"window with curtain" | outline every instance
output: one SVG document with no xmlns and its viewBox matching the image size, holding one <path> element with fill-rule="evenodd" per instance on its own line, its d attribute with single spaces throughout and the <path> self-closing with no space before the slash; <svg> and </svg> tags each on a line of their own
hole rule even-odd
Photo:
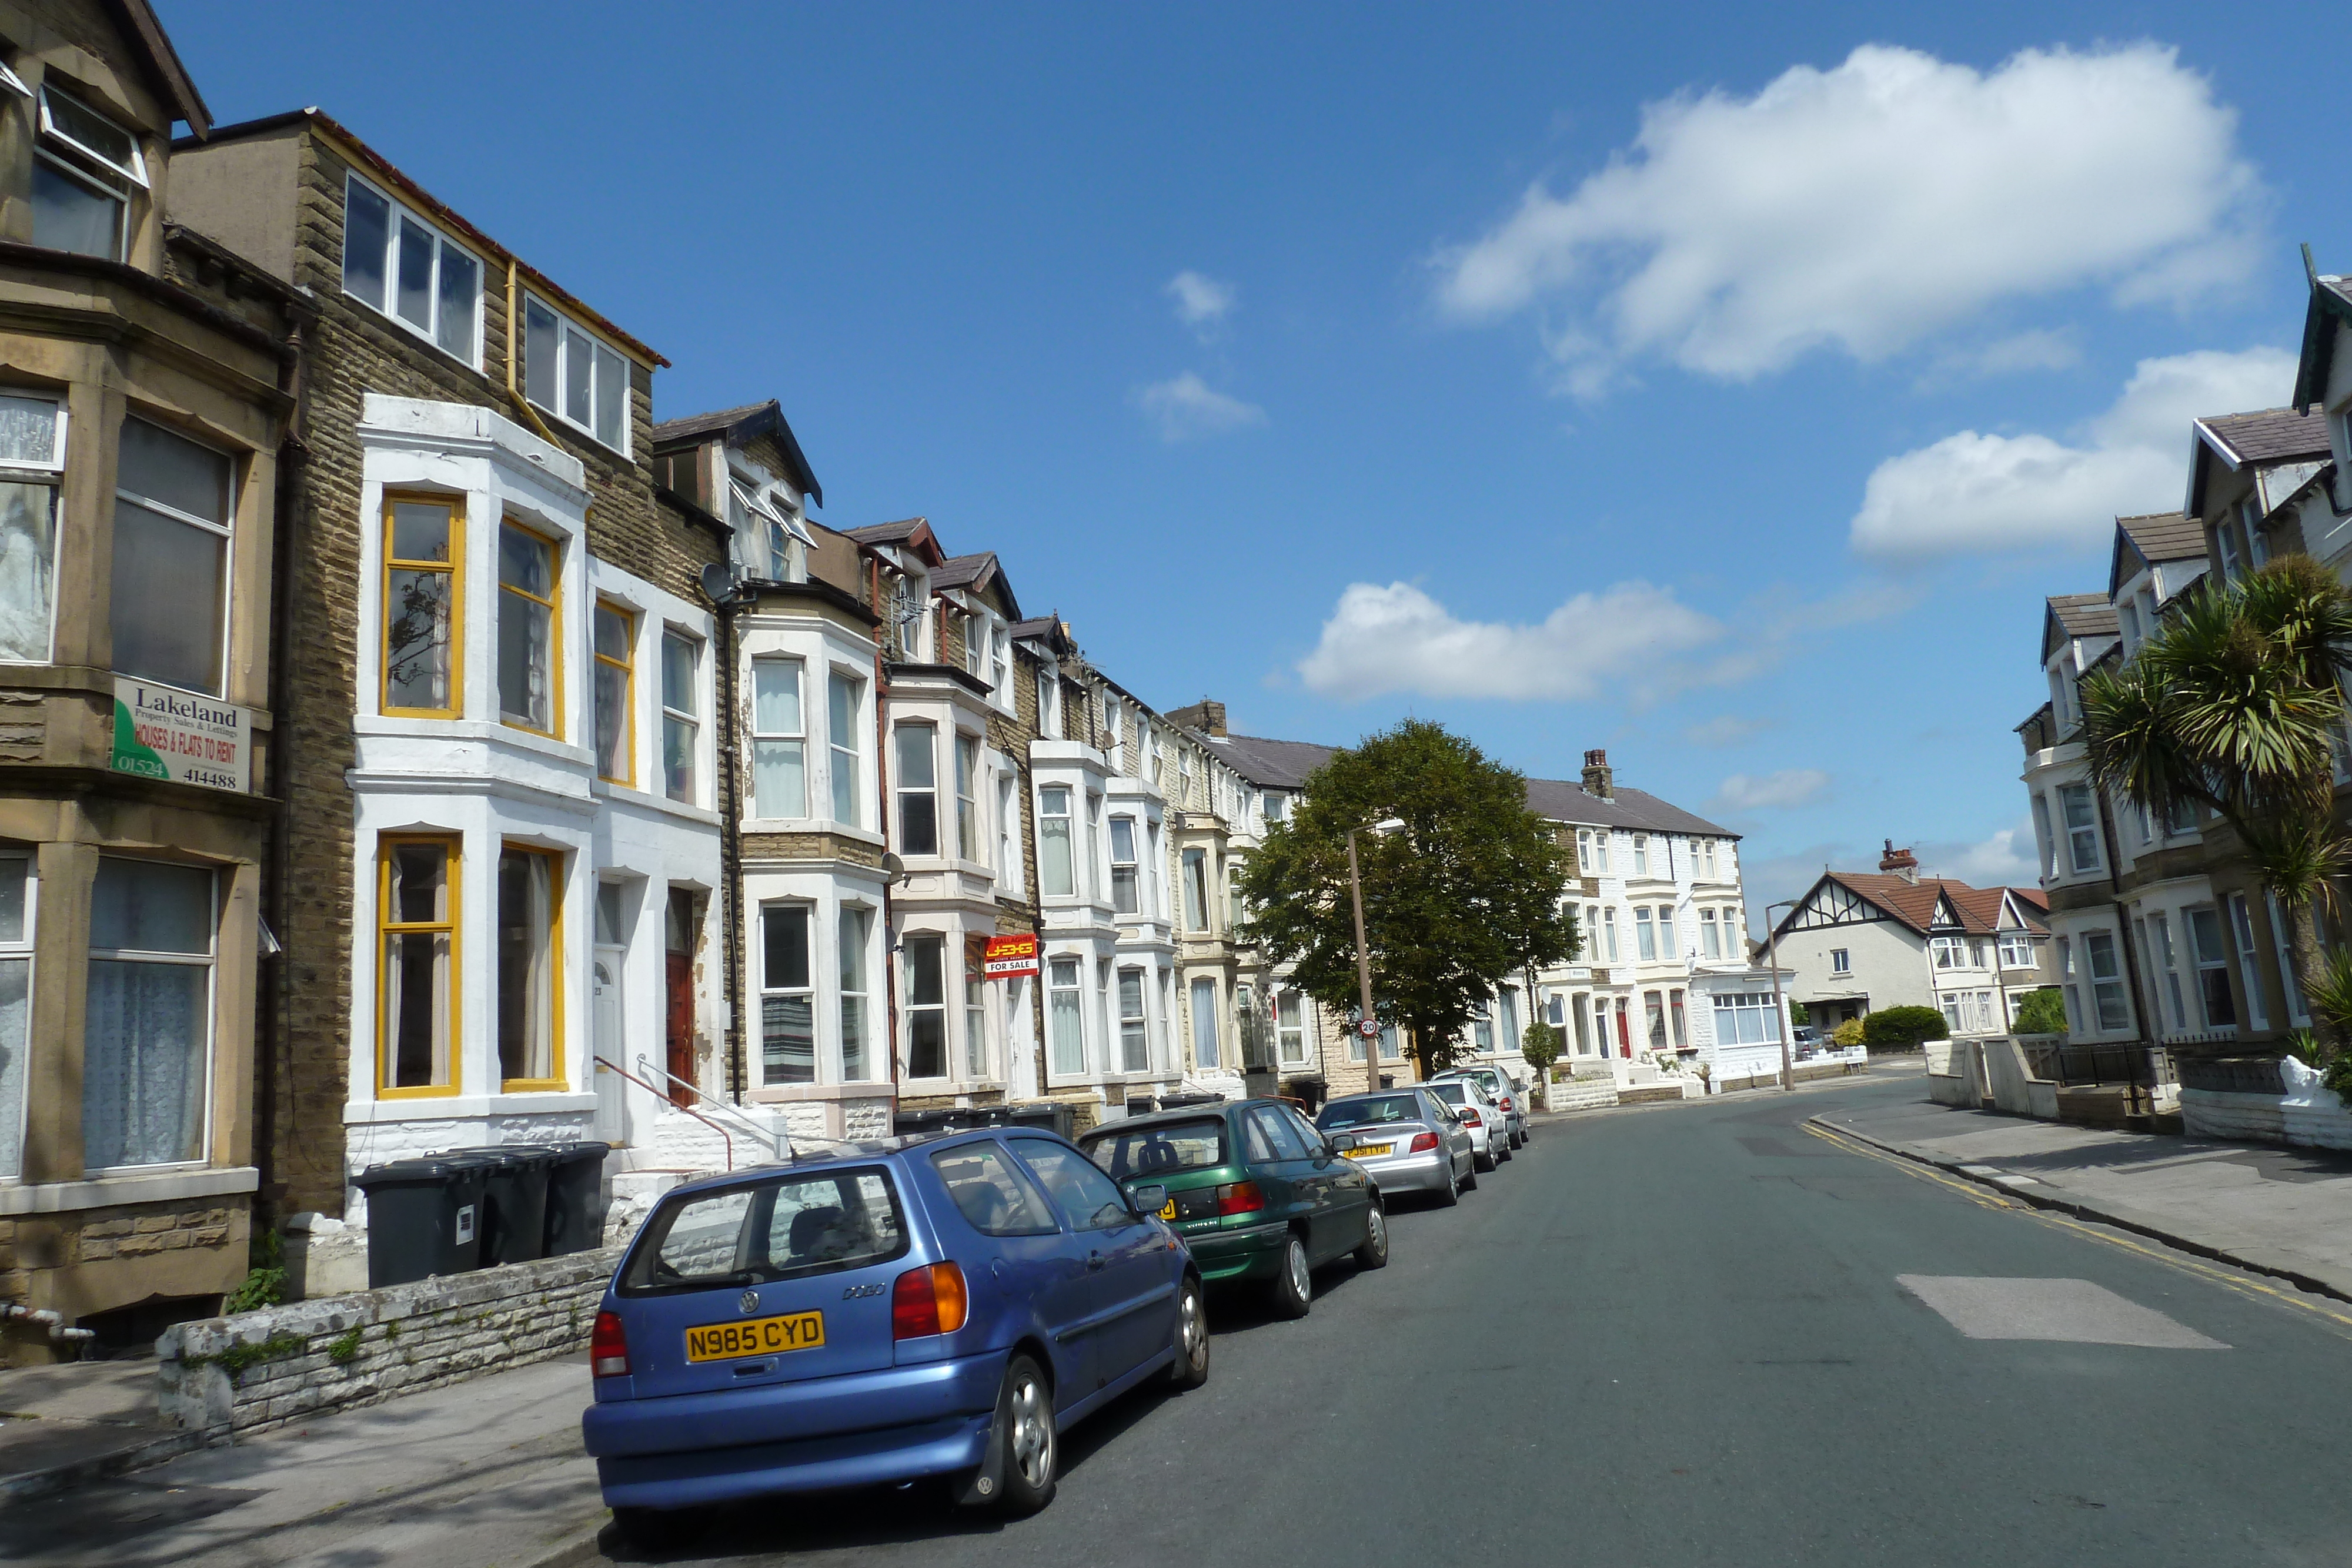
<svg viewBox="0 0 2352 1568">
<path fill-rule="evenodd" d="M 205 695 L 220 696 L 225 639 L 233 464 L 229 457 L 142 420 L 126 419 L 121 428 L 118 455 L 110 612 L 115 671 Z"/>
<path fill-rule="evenodd" d="M 1618 962 L 1620 957 L 1620 947 L 1614 906 L 1607 906 L 1601 910 L 1601 929 L 1607 961 L 1612 965 Z"/>
<path fill-rule="evenodd" d="M 1134 818 L 1115 815 L 1109 821 L 1112 900 L 1114 911 L 1120 914 L 1134 914 L 1139 912 L 1139 871 Z"/>
<path fill-rule="evenodd" d="M 597 768 L 602 778 L 626 786 L 634 781 L 634 661 L 635 617 L 620 606 L 600 601 L 594 610 L 594 690 Z"/>
<path fill-rule="evenodd" d="M 1499 995 L 1500 1028 L 1502 1049 L 1507 1054 L 1515 1052 L 1519 1049 L 1522 1038 L 1518 1023 L 1518 993 L 1507 988 Z"/>
<path fill-rule="evenodd" d="M 209 871 L 168 863 L 101 856 L 92 887 L 83 1069 L 83 1162 L 89 1170 L 192 1162 L 203 1159 L 207 1079 L 212 1040 L 212 998 L 216 925 L 215 875 Z"/>
<path fill-rule="evenodd" d="M 30 853 L 0 853 L 0 1180 L 15 1179 L 22 1175 L 22 1159 L 36 881 Z"/>
<path fill-rule="evenodd" d="M 1221 1068 L 1221 1050 L 1217 1014 L 1217 989 L 1213 978 L 1193 978 L 1189 987 L 1195 1066 L 1204 1071 Z"/>
<path fill-rule="evenodd" d="M 900 724 L 894 730 L 899 852 L 909 855 L 930 856 L 940 853 L 936 754 L 938 728 L 929 724 Z"/>
<path fill-rule="evenodd" d="M 1143 970 L 1125 967 L 1118 972 L 1118 1021 L 1124 1071 L 1132 1072 L 1149 1071 L 1150 1059 Z"/>
<path fill-rule="evenodd" d="M 456 839 L 401 839 L 385 841 L 379 852 L 379 1093 L 454 1087 L 452 1044 L 454 1026 L 453 962 L 457 935 L 457 874 L 459 851 Z"/>
<path fill-rule="evenodd" d="M 845 906 L 841 910 L 838 924 L 838 968 L 840 984 L 843 1072 L 845 1082 L 862 1082 L 870 1072 L 868 1041 L 870 1038 L 867 976 L 867 951 L 873 912 L 861 907 Z"/>
<path fill-rule="evenodd" d="M 804 904 L 769 904 L 761 908 L 761 1083 L 767 1085 L 814 1082 L 816 1077 L 811 951 L 812 910 Z"/>
<path fill-rule="evenodd" d="M 1080 964 L 1076 958 L 1051 958 L 1048 967 L 1048 1027 L 1052 1072 L 1059 1077 L 1082 1074 L 1086 1067 L 1083 1034 L 1083 982 Z"/>
<path fill-rule="evenodd" d="M 1685 991 L 1676 988 L 1668 993 L 1673 1045 L 1678 1050 L 1686 1047 L 1688 1040 L 1686 1026 Z"/>
<path fill-rule="evenodd" d="M 965 1058 L 967 1080 L 977 1081 L 990 1077 L 986 1034 L 984 957 L 986 937 L 967 936 L 962 948 Z"/>
<path fill-rule="evenodd" d="M 1207 930 L 1206 910 L 1208 906 L 1205 851 L 1188 848 L 1182 852 L 1181 860 L 1185 929 L 1195 932 Z"/>
<path fill-rule="evenodd" d="M 2130 1017 L 2122 979 L 2116 938 L 2110 931 L 2086 931 L 2083 939 L 2093 981 L 2092 991 L 2096 1012 L 2096 1029 L 2103 1032 L 2120 1030 L 2130 1028 Z"/>
<path fill-rule="evenodd" d="M 831 788 L 834 821 L 854 827 L 862 826 L 858 773 L 860 725 L 863 683 L 837 670 L 828 671 L 828 706 Z"/>
<path fill-rule="evenodd" d="M 2062 785 L 2058 790 L 2065 828 L 2072 872 L 2078 873 L 2096 872 L 2102 865 L 2096 814 L 2089 788 L 2083 784 Z"/>
<path fill-rule="evenodd" d="M 944 939 L 936 934 L 910 934 L 904 938 L 907 991 L 903 1010 L 906 1021 L 908 1073 L 911 1079 L 943 1078 L 947 1075 L 946 1003 L 944 982 Z"/>
<path fill-rule="evenodd" d="M 553 636 L 557 580 L 555 543 L 510 521 L 500 527 L 498 634 L 498 669 L 500 716 L 505 723 L 550 735 L 555 734 L 554 692 L 556 651 Z"/>
<path fill-rule="evenodd" d="M 1474 1051 L 1480 1054 L 1492 1054 L 1495 1050 L 1495 1033 L 1491 1003 L 1483 998 L 1473 1004 L 1472 1018 L 1472 1040 Z"/>
<path fill-rule="evenodd" d="M 662 643 L 663 756 L 665 792 L 669 800 L 692 804 L 698 800 L 700 642 L 674 631 L 665 631 Z"/>
<path fill-rule="evenodd" d="M 1702 908 L 1699 912 L 1700 947 L 1703 956 L 1711 958 L 1721 956 L 1720 938 L 1715 911 L 1711 908 Z"/>
<path fill-rule="evenodd" d="M 1747 993 L 1717 994 L 1714 998 L 1716 1041 L 1717 1045 L 1777 1043 L 1780 1040 L 1779 1012 L 1770 991 Z"/>
<path fill-rule="evenodd" d="M 752 659 L 753 815 L 762 818 L 802 818 L 807 815 L 805 761 L 802 689 L 803 662 L 795 658 L 760 656 Z"/>
<path fill-rule="evenodd" d="M 64 469 L 67 416 L 61 401 L 13 393 L 0 393 L 0 662 L 44 663 L 51 656 L 57 513 Z"/>
<path fill-rule="evenodd" d="M 1647 876 L 1649 870 L 1648 861 L 1649 854 L 1647 835 L 1634 834 L 1632 839 L 1633 868 L 1634 876 Z"/>
<path fill-rule="evenodd" d="M 454 503 L 435 499 L 388 497 L 385 501 L 382 706 L 386 713 L 454 717 L 462 705 L 457 682 L 462 513 Z"/>
<path fill-rule="evenodd" d="M 1648 1048 L 1654 1051 L 1667 1049 L 1668 1040 L 1663 994 L 1657 991 L 1645 992 L 1643 997 L 1647 1030 Z"/>
<path fill-rule="evenodd" d="M 526 294 L 524 304 L 524 382 L 526 397 L 540 408 L 593 436 L 598 442 L 625 455 L 628 451 L 628 367 L 623 356 L 535 297 Z"/>
<path fill-rule="evenodd" d="M 342 280 L 345 292 L 409 329 L 469 366 L 480 366 L 479 320 L 482 272 L 478 259 L 358 176 L 347 175 Z"/>
<path fill-rule="evenodd" d="M 1636 906 L 1633 910 L 1635 926 L 1637 956 L 1643 960 L 1654 960 L 1657 956 L 1655 932 L 1649 906 Z"/>
<path fill-rule="evenodd" d="M 1049 895 L 1068 895 L 1075 892 L 1071 812 L 1071 792 L 1066 787 L 1054 786 L 1039 789 L 1038 852 L 1043 893 Z"/>
<path fill-rule="evenodd" d="M 1304 1027 L 1302 993 L 1294 990 L 1278 993 L 1276 999 L 1276 1019 L 1278 1052 L 1281 1062 L 1286 1065 L 1303 1064 L 1307 1059 L 1307 1039 Z"/>
<path fill-rule="evenodd" d="M 497 1032 L 501 1077 L 507 1089 L 560 1087 L 561 1063 L 555 1020 L 560 956 L 556 942 L 557 864 L 552 852 L 510 845 L 501 852 L 497 876 Z"/>
<path fill-rule="evenodd" d="M 981 826 L 975 791 L 980 744 L 976 737 L 958 734 L 954 738 L 957 847 L 960 857 L 968 862 L 980 861 Z"/>
<path fill-rule="evenodd" d="M 1660 905 L 1656 907 L 1660 956 L 1671 961 L 1678 956 L 1678 949 L 1675 929 L 1676 915 L 1673 905 Z"/>
</svg>

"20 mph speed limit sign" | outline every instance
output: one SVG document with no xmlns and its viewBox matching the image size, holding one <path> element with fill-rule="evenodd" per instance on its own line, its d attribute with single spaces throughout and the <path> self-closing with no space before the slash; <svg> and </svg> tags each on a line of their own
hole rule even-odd
<svg viewBox="0 0 2352 1568">
<path fill-rule="evenodd" d="M 1376 1037 L 1380 1034 L 1381 1027 L 1375 1019 L 1365 1019 L 1360 1020 L 1356 1026 L 1356 1031 L 1362 1037 L 1369 1040 Z"/>
</svg>

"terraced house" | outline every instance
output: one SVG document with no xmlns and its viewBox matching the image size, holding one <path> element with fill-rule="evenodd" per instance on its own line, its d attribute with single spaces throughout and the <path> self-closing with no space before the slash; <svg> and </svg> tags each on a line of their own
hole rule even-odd
<svg viewBox="0 0 2352 1568">
<path fill-rule="evenodd" d="M 273 1040 L 261 1104 L 272 1207 L 315 1237 L 363 1216 L 351 1175 L 404 1154 L 632 1128 L 631 1102 L 598 1082 L 597 1048 L 625 1039 L 631 1071 L 682 1095 L 727 1088 L 718 918 L 722 864 L 713 689 L 715 617 L 699 576 L 736 547 L 727 528 L 656 496 L 650 388 L 662 357 L 448 207 L 326 114 L 307 110 L 237 125 L 173 150 L 188 173 L 173 193 L 173 217 L 312 304 L 299 369 L 302 451 L 285 475 L 284 637 L 302 654 L 282 686 L 285 837 L 269 913 L 285 951 L 264 1006 Z M 313 1273 L 356 1268 L 356 1252 L 313 1241 Z"/>
<path fill-rule="evenodd" d="M 208 111 L 146 5 L 5 2 L 0 4 L 0 1359 L 20 1363 L 74 1354 L 76 1339 L 131 1343 L 171 1316 L 209 1311 L 243 1274 L 255 1188 L 256 965 L 273 942 L 261 908 L 274 797 L 283 794 L 285 756 L 274 697 L 272 559 L 281 541 L 279 455 L 295 427 L 289 343 L 303 309 L 285 288 L 248 283 L 171 221 L 178 122 L 196 140 L 210 132 Z"/>
</svg>

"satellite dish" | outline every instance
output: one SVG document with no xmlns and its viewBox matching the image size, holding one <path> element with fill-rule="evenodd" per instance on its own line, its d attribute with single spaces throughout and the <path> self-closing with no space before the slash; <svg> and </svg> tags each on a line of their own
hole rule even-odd
<svg viewBox="0 0 2352 1568">
<path fill-rule="evenodd" d="M 715 603 L 725 603 L 733 598 L 736 591 L 736 580 L 731 568 L 725 564 L 713 562 L 701 567 L 699 579 L 700 586 L 707 598 Z"/>
<path fill-rule="evenodd" d="M 894 884 L 904 879 L 905 873 L 904 862 L 896 853 L 886 852 L 882 859 L 882 867 L 887 883 Z"/>
</svg>

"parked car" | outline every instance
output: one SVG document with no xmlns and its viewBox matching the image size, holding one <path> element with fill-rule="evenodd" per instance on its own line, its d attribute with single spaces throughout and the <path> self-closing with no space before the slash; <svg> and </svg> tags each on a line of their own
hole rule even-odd
<svg viewBox="0 0 2352 1568">
<path fill-rule="evenodd" d="M 1131 1191 L 1147 1183 L 1166 1189 L 1159 1215 L 1185 1241 L 1204 1281 L 1263 1282 L 1277 1313 L 1297 1318 L 1310 1311 L 1313 1270 L 1351 1252 L 1362 1268 L 1382 1267 L 1390 1245 L 1381 1193 L 1370 1176 L 1335 1150 L 1323 1133 L 1282 1100 L 1255 1099 L 1110 1122 L 1082 1135 L 1081 1145 L 1104 1171 Z"/>
<path fill-rule="evenodd" d="M 1825 1048 L 1820 1031 L 1814 1025 L 1797 1025 L 1792 1027 L 1790 1039 L 1792 1051 L 1797 1060 L 1805 1060 L 1818 1054 Z"/>
<path fill-rule="evenodd" d="M 1404 1090 L 1348 1096 L 1327 1104 L 1317 1121 L 1339 1151 L 1375 1178 L 1384 1199 L 1406 1192 L 1431 1192 L 1444 1207 L 1456 1204 L 1459 1191 L 1475 1188 L 1477 1181 L 1473 1139 L 1446 1102 L 1423 1086 Z"/>
<path fill-rule="evenodd" d="M 1435 1075 L 1436 1080 L 1465 1077 L 1476 1080 L 1503 1112 L 1509 1133 L 1508 1144 L 1511 1148 L 1524 1147 L 1528 1139 L 1528 1092 L 1503 1070 L 1489 1065 L 1450 1070 Z"/>
<path fill-rule="evenodd" d="M 1443 1078 L 1428 1081 L 1423 1087 L 1453 1108 L 1459 1121 L 1471 1136 L 1477 1170 L 1493 1171 L 1504 1161 L 1512 1157 L 1505 1114 L 1475 1080 L 1467 1078 Z"/>
<path fill-rule="evenodd" d="M 1197 1387 L 1209 1373 L 1207 1323 L 1199 1269 L 1156 1211 L 1168 1197 L 1150 1185 L 1124 1194 L 1069 1142 L 1044 1130 L 1009 1128 L 888 1139 L 681 1186 L 662 1199 L 623 1259 L 601 1302 L 591 1336 L 594 1398 L 582 1423 L 605 1500 L 625 1531 L 656 1541 L 674 1529 L 677 1510 L 751 1496 L 949 1476 L 960 1500 L 1024 1513 L 1044 1507 L 1055 1494 L 1059 1432 L 1149 1379 Z"/>
</svg>

